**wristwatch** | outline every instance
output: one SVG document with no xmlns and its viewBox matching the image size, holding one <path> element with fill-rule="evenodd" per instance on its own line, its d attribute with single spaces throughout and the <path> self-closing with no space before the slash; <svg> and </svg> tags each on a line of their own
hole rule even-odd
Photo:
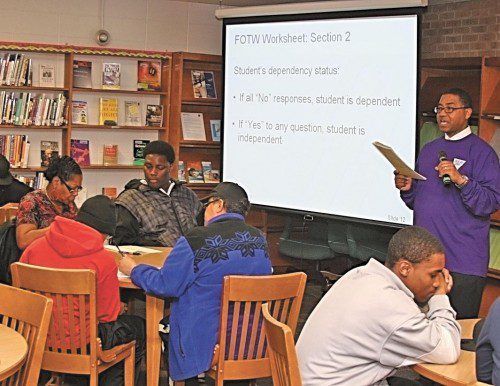
<svg viewBox="0 0 500 386">
<path fill-rule="evenodd" d="M 465 180 L 460 184 L 456 184 L 455 182 L 455 186 L 459 189 L 461 190 L 462 188 L 466 186 L 469 181 L 469 179 L 466 175 L 462 175 L 463 180 Z"/>
</svg>

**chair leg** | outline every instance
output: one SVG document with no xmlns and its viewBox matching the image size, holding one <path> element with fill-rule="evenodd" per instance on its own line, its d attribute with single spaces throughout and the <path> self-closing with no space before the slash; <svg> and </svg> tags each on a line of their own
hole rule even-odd
<svg viewBox="0 0 500 386">
<path fill-rule="evenodd" d="M 223 386 L 223 378 L 217 374 L 215 380 L 215 386 Z"/>
<path fill-rule="evenodd" d="M 90 373 L 90 379 L 89 386 L 98 386 L 98 374 L 97 369 L 92 369 Z"/>
<path fill-rule="evenodd" d="M 129 356 L 125 358 L 124 363 L 124 385 L 127 386 L 134 386 L 135 378 L 134 376 L 135 372 L 135 346 L 133 346 L 130 351 L 131 351 Z"/>
</svg>

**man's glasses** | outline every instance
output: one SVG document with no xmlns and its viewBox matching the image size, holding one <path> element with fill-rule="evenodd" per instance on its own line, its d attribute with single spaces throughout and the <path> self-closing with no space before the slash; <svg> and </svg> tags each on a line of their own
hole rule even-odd
<svg viewBox="0 0 500 386">
<path fill-rule="evenodd" d="M 203 204 L 203 208 L 205 209 L 211 204 L 222 199 L 218 198 L 216 198 Z"/>
<path fill-rule="evenodd" d="M 455 110 L 466 109 L 471 108 L 469 107 L 464 106 L 460 107 L 456 107 L 446 106 L 444 107 L 440 106 L 436 106 L 438 107 L 434 107 L 433 111 L 437 114 L 441 113 L 443 111 L 448 114 L 450 114 L 454 112 Z"/>
<path fill-rule="evenodd" d="M 65 186 L 68 189 L 69 193 L 73 194 L 75 193 L 79 193 L 83 188 L 82 186 L 78 186 L 73 188 L 66 183 L 63 179 L 60 179 L 60 180 Z"/>
</svg>

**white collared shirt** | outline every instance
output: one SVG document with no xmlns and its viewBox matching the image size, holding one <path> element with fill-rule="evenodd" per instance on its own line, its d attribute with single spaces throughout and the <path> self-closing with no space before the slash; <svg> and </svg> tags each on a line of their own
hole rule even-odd
<svg viewBox="0 0 500 386">
<path fill-rule="evenodd" d="M 445 139 L 448 140 L 452 141 L 456 141 L 460 140 L 464 138 L 472 133 L 470 126 L 467 126 L 466 128 L 453 136 L 452 137 L 448 136 L 449 135 L 445 133 Z"/>
</svg>

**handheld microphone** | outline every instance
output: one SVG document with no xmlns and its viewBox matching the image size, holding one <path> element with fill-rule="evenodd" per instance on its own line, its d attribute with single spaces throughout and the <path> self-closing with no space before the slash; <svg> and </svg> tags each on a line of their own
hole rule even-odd
<svg viewBox="0 0 500 386">
<path fill-rule="evenodd" d="M 448 174 L 444 174 L 442 177 L 442 181 L 445 186 L 449 186 L 451 183 L 452 182 L 450 177 Z M 439 153 L 439 161 L 445 161 L 447 160 L 447 156 L 445 152 L 441 150 Z"/>
</svg>

